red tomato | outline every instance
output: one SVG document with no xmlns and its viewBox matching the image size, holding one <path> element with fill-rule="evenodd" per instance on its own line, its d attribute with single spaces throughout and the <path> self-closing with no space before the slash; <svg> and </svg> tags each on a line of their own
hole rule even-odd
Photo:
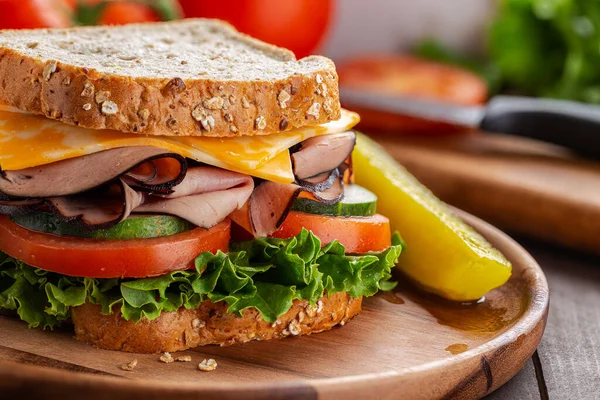
<svg viewBox="0 0 600 400">
<path fill-rule="evenodd" d="M 130 23 L 151 22 L 160 21 L 161 19 L 157 13 L 148 5 L 136 2 L 122 1 L 112 1 L 114 2 L 109 2 L 103 10 L 98 20 L 98 25 L 121 25 Z"/>
<path fill-rule="evenodd" d="M 347 62 L 338 67 L 338 71 L 341 88 L 349 88 L 402 96 L 440 101 L 460 105 L 476 105 L 483 104 L 488 97 L 487 86 L 483 79 L 475 74 L 457 67 L 445 65 L 409 56 L 399 55 L 374 55 L 367 57 L 362 57 Z M 411 117 L 392 114 L 379 111 L 367 110 L 348 104 L 343 105 L 361 114 L 361 126 L 366 129 L 372 129 L 406 133 L 415 133 L 430 132 L 435 133 L 464 130 L 464 128 L 442 123 L 429 121 Z"/>
<path fill-rule="evenodd" d="M 227 1 L 203 0 L 180 0 L 185 17 L 201 17 L 222 19 L 229 22 L 242 32 L 259 39 L 291 50 L 300 58 L 311 54 L 321 42 L 326 32 L 333 10 L 333 0 L 249 0 Z"/>
<path fill-rule="evenodd" d="M 303 228 L 313 232 L 325 245 L 336 239 L 345 246 L 347 253 L 361 254 L 369 252 L 383 251 L 391 246 L 391 232 L 389 219 L 379 214 L 369 217 L 336 217 L 296 212 L 290 212 L 279 229 L 270 236 L 280 238 L 290 238 L 300 233 Z"/>
<path fill-rule="evenodd" d="M 193 266 L 194 259 L 200 254 L 207 251 L 215 253 L 219 250 L 228 251 L 230 236 L 230 220 L 225 220 L 209 230 L 199 228 L 176 235 L 147 239 L 108 241 L 104 240 L 63 237 L 29 230 L 14 223 L 6 216 L 0 216 L 0 251 L 18 259 L 29 265 L 64 275 L 97 278 L 118 278 L 122 277 L 141 278 L 162 275 L 175 270 L 187 269 Z"/>
<path fill-rule="evenodd" d="M 71 25 L 71 10 L 67 1 L 63 0 L 0 0 L 0 29 L 13 29 L 55 27 L 67 27 Z"/>
</svg>

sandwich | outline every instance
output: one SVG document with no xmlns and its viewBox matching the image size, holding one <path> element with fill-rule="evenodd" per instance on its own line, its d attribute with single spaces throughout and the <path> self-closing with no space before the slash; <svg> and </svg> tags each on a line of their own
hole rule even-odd
<svg viewBox="0 0 600 400">
<path fill-rule="evenodd" d="M 175 22 L 49 30 L 0 31 L 0 309 L 16 314 L 32 328 L 48 329 L 72 323 L 76 338 L 100 348 L 143 353 L 171 352 L 208 344 L 224 345 L 312 334 L 344 325 L 361 311 L 362 298 L 394 288 L 391 272 L 403 248 L 399 236 L 391 234 L 389 220 L 376 212 L 377 198 L 372 192 L 353 184 L 352 153 L 359 116 L 340 107 L 335 65 L 325 57 L 313 56 L 297 60 L 292 53 L 246 36 L 222 21 L 195 19 Z"/>
</svg>

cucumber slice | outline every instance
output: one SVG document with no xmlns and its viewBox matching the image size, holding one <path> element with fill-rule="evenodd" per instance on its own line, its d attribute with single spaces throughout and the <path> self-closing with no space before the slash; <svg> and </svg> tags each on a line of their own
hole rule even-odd
<svg viewBox="0 0 600 400">
<path fill-rule="evenodd" d="M 353 185 L 346 185 L 344 189 L 344 197 L 340 202 L 333 204 L 327 204 L 310 199 L 304 198 L 298 198 L 292 206 L 292 210 L 302 212 L 313 214 L 350 217 L 353 216 L 371 216 L 376 214 L 377 202 L 377 196 L 370 191 L 360 186 L 352 184 Z"/>
<path fill-rule="evenodd" d="M 112 228 L 89 231 L 82 228 L 61 220 L 53 214 L 42 212 L 37 212 L 11 218 L 15 223 L 29 229 L 61 236 L 71 236 L 76 237 L 115 240 L 142 239 L 173 235 L 196 228 L 189 222 L 178 217 L 163 215 L 135 215 L 128 218 Z"/>
</svg>

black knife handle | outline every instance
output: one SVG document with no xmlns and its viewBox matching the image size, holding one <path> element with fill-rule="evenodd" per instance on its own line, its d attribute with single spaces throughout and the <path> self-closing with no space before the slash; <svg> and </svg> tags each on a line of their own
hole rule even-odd
<svg viewBox="0 0 600 400">
<path fill-rule="evenodd" d="M 566 147 L 588 157 L 600 159 L 600 106 L 592 105 L 570 101 L 510 96 L 495 96 L 487 105 L 485 116 L 480 127 L 485 131 L 511 134 L 541 140 Z"/>
</svg>

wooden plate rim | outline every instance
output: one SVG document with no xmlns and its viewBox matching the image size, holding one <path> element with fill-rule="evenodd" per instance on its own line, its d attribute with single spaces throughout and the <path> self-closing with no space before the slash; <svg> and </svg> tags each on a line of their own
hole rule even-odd
<svg viewBox="0 0 600 400">
<path fill-rule="evenodd" d="M 513 326 L 497 337 L 483 344 L 461 353 L 441 360 L 392 371 L 330 378 L 272 382 L 241 382 L 232 387 L 231 382 L 178 382 L 174 383 L 145 380 L 129 380 L 121 377 L 99 376 L 89 373 L 68 371 L 8 361 L 0 361 L 0 379 L 18 375 L 35 381 L 44 382 L 60 381 L 64 384 L 70 382 L 75 386 L 83 385 L 87 388 L 101 388 L 107 385 L 141 395 L 145 393 L 152 394 L 153 398 L 161 392 L 188 394 L 210 393 L 214 394 L 226 392 L 230 394 L 241 393 L 257 395 L 276 392 L 280 394 L 287 393 L 300 393 L 317 389 L 332 392 L 347 385 L 372 384 L 382 380 L 404 378 L 421 373 L 444 369 L 465 360 L 481 356 L 488 352 L 497 350 L 517 340 L 520 336 L 532 332 L 541 325 L 542 333 L 547 319 L 549 303 L 549 293 L 547 281 L 540 267 L 529 253 L 505 233 L 480 219 L 463 211 L 454 209 L 456 213 L 472 226 L 505 254 L 514 265 L 519 264 L 524 269 L 523 274 L 529 275 L 529 288 L 534 290 L 525 312 Z M 536 339 L 536 346 L 542 334 Z"/>
</svg>

